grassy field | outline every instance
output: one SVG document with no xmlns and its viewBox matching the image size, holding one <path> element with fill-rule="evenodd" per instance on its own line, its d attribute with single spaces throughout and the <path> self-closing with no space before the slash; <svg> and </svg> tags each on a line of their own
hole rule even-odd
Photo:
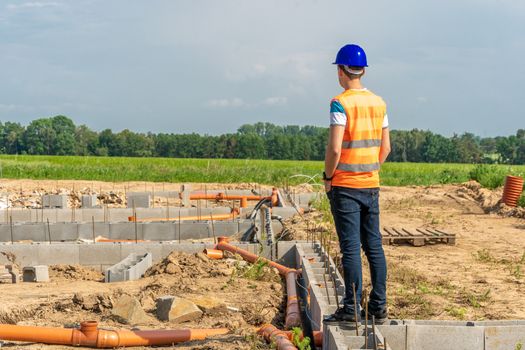
<svg viewBox="0 0 525 350">
<path fill-rule="evenodd" d="M 281 185 L 286 181 L 290 184 L 299 184 L 310 180 L 306 177 L 291 177 L 300 174 L 313 177 L 318 181 L 323 168 L 323 163 L 318 161 L 281 161 L 225 159 L 182 159 L 160 158 L 130 158 L 51 156 L 26 156 L 0 155 L 0 178 L 97 180 L 114 182 L 133 181 L 176 182 L 210 182 L 227 183 L 250 182 Z M 485 183 L 486 187 L 496 187 L 501 184 L 505 175 L 510 174 L 525 175 L 525 166 L 478 166 L 466 164 L 386 163 L 381 170 L 382 184 L 387 185 L 426 185 L 463 182 L 473 178 Z"/>
</svg>

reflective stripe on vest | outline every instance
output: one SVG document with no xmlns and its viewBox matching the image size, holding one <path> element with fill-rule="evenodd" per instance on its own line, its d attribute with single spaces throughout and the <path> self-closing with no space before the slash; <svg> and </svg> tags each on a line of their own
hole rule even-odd
<svg viewBox="0 0 525 350">
<path fill-rule="evenodd" d="M 380 169 L 380 164 L 378 161 L 377 163 L 367 164 L 354 164 L 340 163 L 337 165 L 337 169 L 340 170 L 354 172 L 370 172 L 375 171 Z"/>
<path fill-rule="evenodd" d="M 344 141 L 343 140 L 342 147 L 344 149 L 359 148 L 380 147 L 381 145 L 381 139 L 366 139 L 364 140 Z"/>
</svg>

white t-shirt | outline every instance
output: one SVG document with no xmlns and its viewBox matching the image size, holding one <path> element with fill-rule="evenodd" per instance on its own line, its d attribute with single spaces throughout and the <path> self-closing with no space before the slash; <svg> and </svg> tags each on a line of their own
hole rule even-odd
<svg viewBox="0 0 525 350">
<path fill-rule="evenodd" d="M 347 122 L 347 118 L 346 113 L 343 107 L 339 101 L 335 100 L 331 102 L 330 109 L 330 125 L 340 125 L 345 126 Z M 385 114 L 383 122 L 382 128 L 386 128 L 389 127 L 389 123 L 387 114 Z M 367 90 L 366 88 L 364 89 L 352 89 L 358 91 L 363 91 Z"/>
</svg>

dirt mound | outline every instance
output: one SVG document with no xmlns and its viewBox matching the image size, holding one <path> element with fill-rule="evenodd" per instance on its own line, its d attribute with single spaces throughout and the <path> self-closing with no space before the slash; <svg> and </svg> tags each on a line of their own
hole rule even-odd
<svg viewBox="0 0 525 350">
<path fill-rule="evenodd" d="M 176 275 L 180 278 L 204 278 L 220 276 L 226 276 L 231 275 L 232 271 L 231 267 L 228 263 L 221 260 L 212 261 L 203 253 L 190 254 L 181 252 L 174 251 L 160 262 L 147 270 L 145 274 L 146 277 L 164 274 Z"/>
<path fill-rule="evenodd" d="M 51 265 L 49 269 L 49 275 L 52 280 L 75 280 L 98 281 L 102 281 L 104 278 L 104 274 L 94 269 L 78 265 Z"/>
<path fill-rule="evenodd" d="M 463 184 L 456 191 L 457 195 L 464 198 L 469 198 L 477 202 L 486 213 L 493 213 L 509 217 L 525 218 L 525 208 L 519 207 L 510 207 L 502 202 L 503 188 L 492 190 L 482 187 L 477 181 L 470 181 Z"/>
</svg>

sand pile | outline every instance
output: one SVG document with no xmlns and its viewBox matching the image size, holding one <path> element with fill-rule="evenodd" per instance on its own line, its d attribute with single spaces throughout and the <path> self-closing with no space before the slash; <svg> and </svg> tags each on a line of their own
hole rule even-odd
<svg viewBox="0 0 525 350">
<path fill-rule="evenodd" d="M 175 275 L 180 278 L 204 278 L 220 276 L 229 276 L 232 272 L 232 268 L 231 264 L 223 260 L 218 260 L 212 261 L 203 253 L 188 254 L 186 253 L 174 251 L 160 262 L 147 270 L 145 274 L 145 277 L 166 274 Z"/>
<path fill-rule="evenodd" d="M 74 280 L 97 281 L 102 281 L 104 278 L 104 274 L 94 269 L 78 265 L 51 265 L 49 269 L 49 273 L 51 280 Z"/>
<path fill-rule="evenodd" d="M 477 181 L 470 181 L 463 184 L 457 189 L 456 193 L 458 196 L 476 201 L 486 213 L 493 213 L 509 217 L 525 218 L 525 208 L 519 207 L 509 207 L 502 202 L 503 188 L 492 190 L 482 187 Z"/>
</svg>

